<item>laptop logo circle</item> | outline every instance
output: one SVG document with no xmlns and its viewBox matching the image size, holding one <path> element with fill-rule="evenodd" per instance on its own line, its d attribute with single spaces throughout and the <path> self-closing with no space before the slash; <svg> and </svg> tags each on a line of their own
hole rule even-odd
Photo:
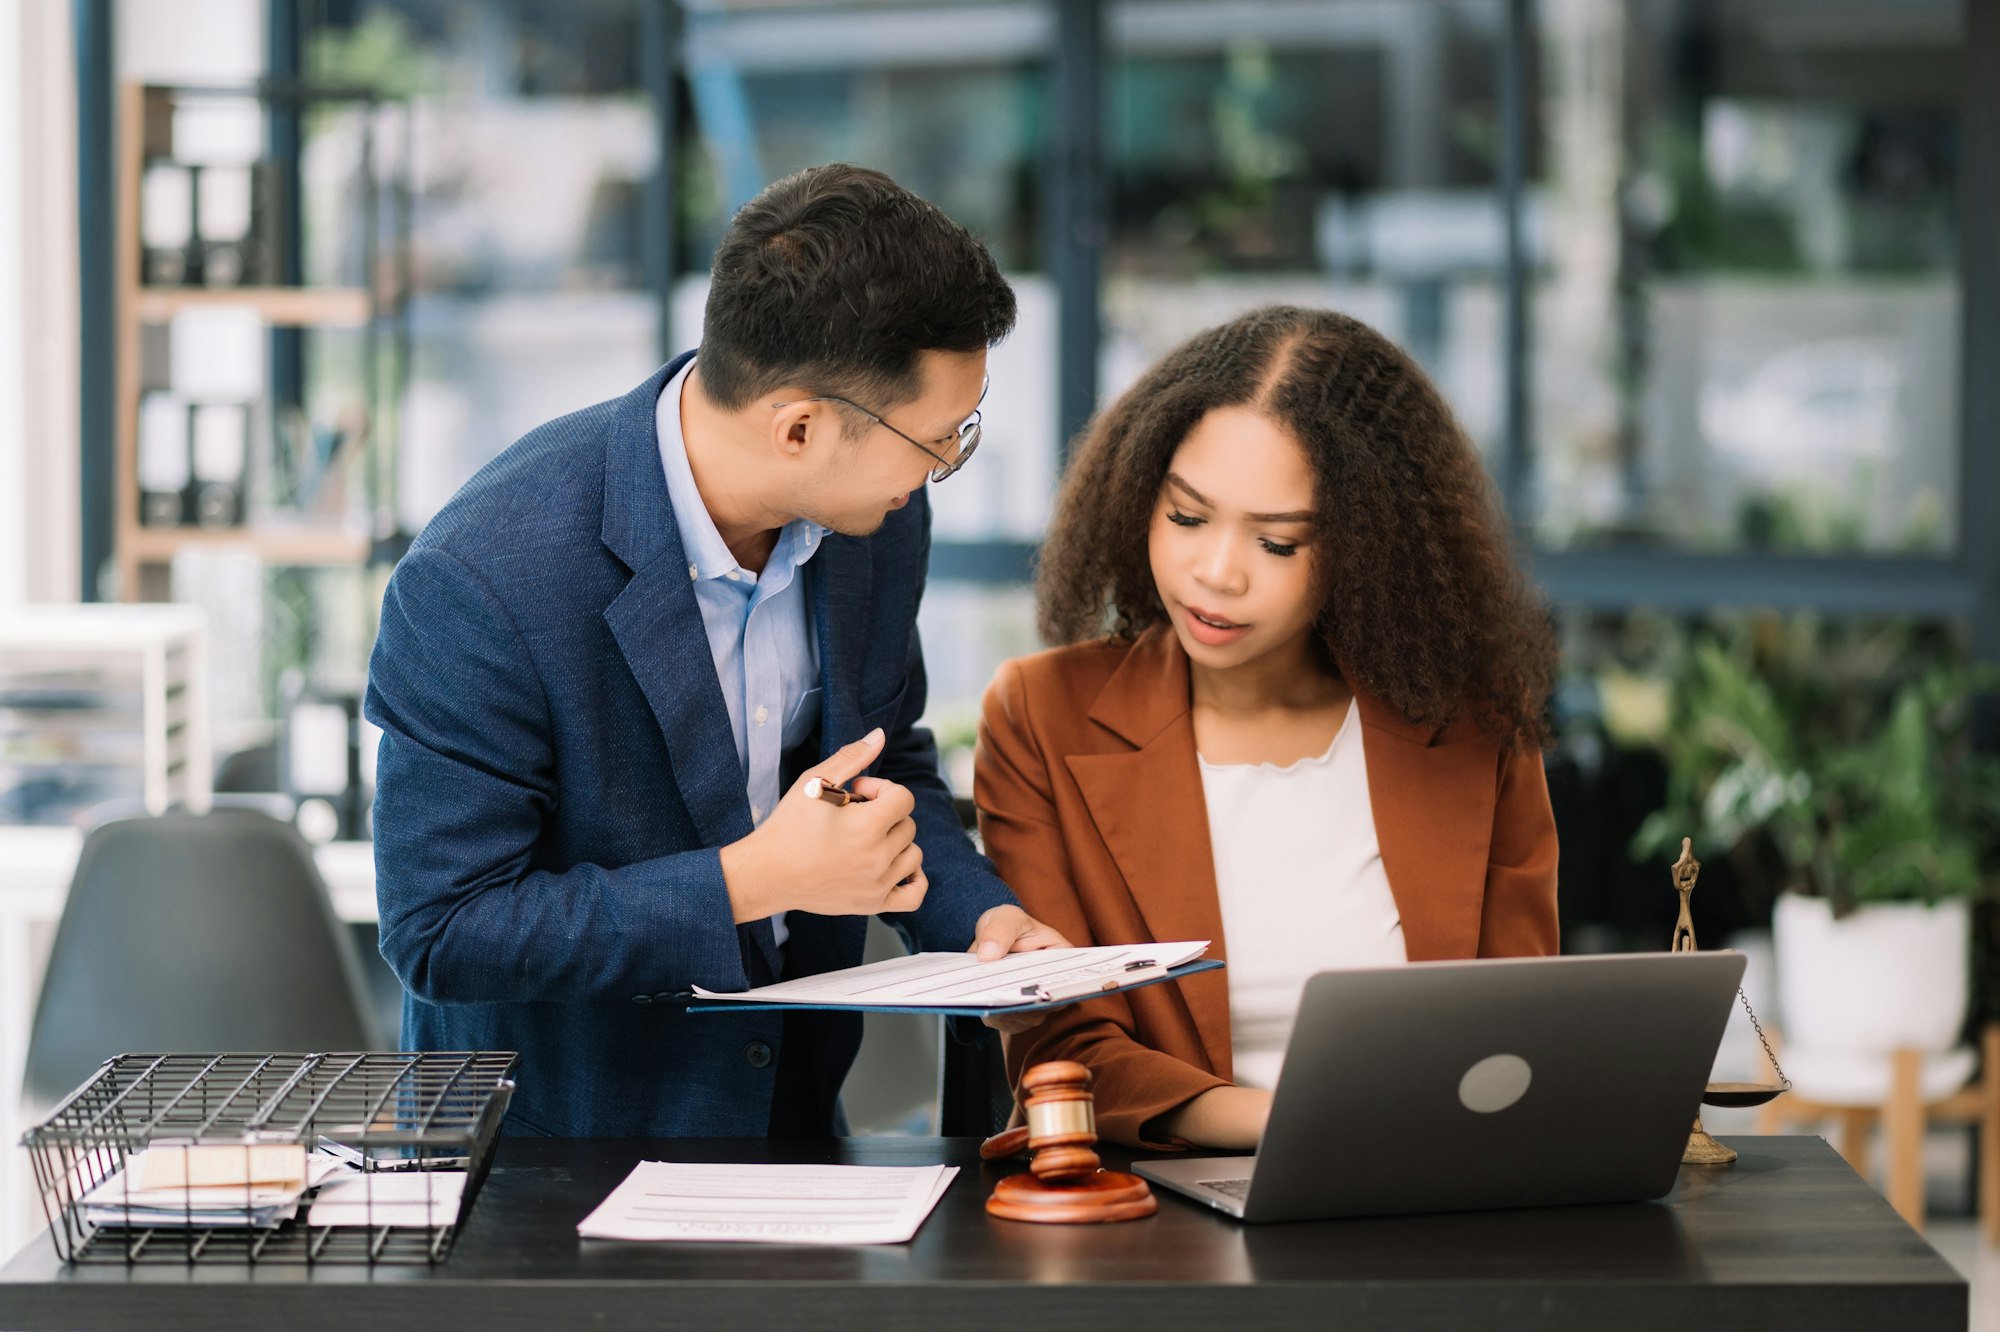
<svg viewBox="0 0 2000 1332">
<path fill-rule="evenodd" d="M 1491 1114 L 1512 1106 L 1526 1093 L 1532 1079 L 1532 1072 L 1528 1062 L 1516 1055 L 1503 1053 L 1489 1056 L 1473 1064 L 1461 1078 L 1458 1095 L 1462 1104 L 1474 1113 Z"/>
</svg>

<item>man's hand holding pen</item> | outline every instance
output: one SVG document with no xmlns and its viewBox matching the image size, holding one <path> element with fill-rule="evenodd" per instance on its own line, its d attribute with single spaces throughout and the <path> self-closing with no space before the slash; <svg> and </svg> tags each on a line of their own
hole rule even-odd
<svg viewBox="0 0 2000 1332">
<path fill-rule="evenodd" d="M 735 920 L 740 924 L 797 908 L 823 915 L 862 915 L 912 911 L 921 905 L 928 888 L 912 815 L 916 803 L 909 789 L 884 779 L 859 775 L 878 759 L 886 738 L 879 727 L 801 775 L 766 821 L 748 836 L 720 850 L 722 868 Z M 1068 946 L 1067 939 L 1014 905 L 989 908 L 977 922 L 972 950 L 986 961 L 1014 952 Z"/>
<path fill-rule="evenodd" d="M 885 739 L 879 728 L 842 748 L 799 778 L 764 823 L 748 836 L 721 850 L 722 867 L 736 922 L 743 923 L 797 908 L 823 915 L 862 915 L 916 910 L 929 887 L 922 870 L 922 851 L 915 841 L 914 798 L 906 788 L 883 779 L 860 776 L 879 756 Z"/>
</svg>

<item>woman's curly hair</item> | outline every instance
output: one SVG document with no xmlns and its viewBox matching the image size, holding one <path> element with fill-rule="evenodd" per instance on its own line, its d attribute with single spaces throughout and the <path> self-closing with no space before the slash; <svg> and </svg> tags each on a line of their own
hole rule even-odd
<svg viewBox="0 0 2000 1332">
<path fill-rule="evenodd" d="M 1268 415 L 1304 446 L 1314 478 L 1313 585 L 1324 600 L 1316 628 L 1329 655 L 1358 684 L 1415 723 L 1444 726 L 1463 713 L 1507 745 L 1540 745 L 1557 651 L 1550 613 L 1521 570 L 1485 469 L 1436 388 L 1411 357 L 1370 327 L 1337 312 L 1273 305 L 1201 333 L 1167 355 L 1092 423 L 1063 480 L 1039 562 L 1036 585 L 1038 625 L 1050 644 L 1073 643 L 1105 635 L 1127 641 L 1167 618 L 1152 577 L 1147 526 L 1174 453 L 1200 420 L 1216 407 L 1249 406 Z"/>
</svg>

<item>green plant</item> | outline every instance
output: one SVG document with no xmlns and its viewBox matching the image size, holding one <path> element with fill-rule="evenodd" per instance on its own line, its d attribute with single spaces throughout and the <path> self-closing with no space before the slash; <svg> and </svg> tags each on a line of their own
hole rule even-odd
<svg viewBox="0 0 2000 1332">
<path fill-rule="evenodd" d="M 1693 835 L 1699 854 L 1727 854 L 1736 862 L 1773 864 L 1777 886 L 1827 897 L 1840 916 L 1867 902 L 1927 901 L 1978 896 L 1991 887 L 2000 843 L 2000 760 L 1973 752 L 1968 731 L 1974 697 L 2000 684 L 2000 672 L 1961 661 L 1910 665 L 1926 656 L 1905 638 L 1845 640 L 1831 651 L 1828 633 L 1814 624 L 1774 628 L 1768 623 L 1734 633 L 1707 633 L 1695 641 L 1674 690 L 1673 723 L 1659 743 L 1669 769 L 1667 805 L 1646 820 L 1633 842 L 1635 858 L 1669 857 L 1683 835 Z"/>
</svg>

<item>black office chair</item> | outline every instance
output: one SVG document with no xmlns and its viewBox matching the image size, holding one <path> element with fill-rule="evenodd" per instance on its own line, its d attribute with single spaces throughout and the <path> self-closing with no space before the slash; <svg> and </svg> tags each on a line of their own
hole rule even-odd
<svg viewBox="0 0 2000 1332">
<path fill-rule="evenodd" d="M 283 790 L 279 774 L 278 749 L 276 743 L 266 743 L 229 754 L 217 766 L 213 783 L 216 793 L 275 793 Z"/>
<path fill-rule="evenodd" d="M 120 819 L 95 828 L 86 838 L 56 934 L 32 1026 L 24 1082 L 27 1102 L 38 1111 L 53 1107 L 90 1076 L 104 1060 L 124 1052 L 301 1051 L 383 1049 L 349 934 L 336 917 L 310 851 L 292 827 L 253 810 L 225 809 L 206 813 Z"/>
<path fill-rule="evenodd" d="M 948 1137 L 987 1137 L 1005 1128 L 1014 1108 L 1014 1095 L 1006 1074 L 1000 1038 L 995 1032 L 971 1019 L 947 1019 L 942 1028 L 939 1091 L 939 1133 Z"/>
<path fill-rule="evenodd" d="M 1013 1110 L 1014 1098 L 1006 1073 L 999 1034 L 972 1019 L 952 1019 L 941 1024 L 938 1101 L 939 1133 L 945 1136 L 984 1138 L 1005 1128 Z M 979 846 L 976 806 L 970 796 L 954 796 L 954 805 L 963 826 Z"/>
</svg>

